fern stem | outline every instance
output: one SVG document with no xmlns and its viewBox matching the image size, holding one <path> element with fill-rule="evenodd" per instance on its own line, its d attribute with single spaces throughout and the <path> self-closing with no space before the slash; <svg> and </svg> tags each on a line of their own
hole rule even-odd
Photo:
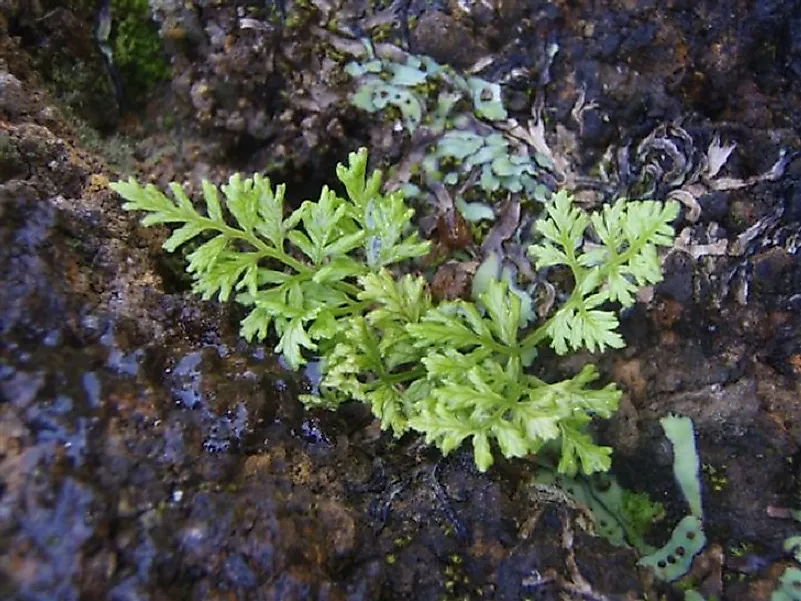
<svg viewBox="0 0 801 601">
<path fill-rule="evenodd" d="M 252 233 L 235 228 L 227 225 L 223 225 L 208 219 L 209 229 L 214 228 L 229 237 L 243 240 L 254 247 L 266 257 L 272 258 L 280 261 L 289 267 L 302 274 L 312 273 L 311 267 L 296 259 L 285 252 L 281 249 L 268 245 L 259 237 Z"/>
<path fill-rule="evenodd" d="M 427 371 L 423 368 L 418 368 L 413 370 L 389 374 L 382 377 L 383 380 L 391 384 L 395 384 L 413 380 L 417 380 L 426 377 Z"/>
</svg>

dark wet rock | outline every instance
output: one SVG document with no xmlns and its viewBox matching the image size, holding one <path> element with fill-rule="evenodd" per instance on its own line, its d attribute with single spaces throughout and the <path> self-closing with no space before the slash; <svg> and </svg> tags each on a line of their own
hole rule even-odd
<svg viewBox="0 0 801 601">
<path fill-rule="evenodd" d="M 96 527 L 92 519 L 93 492 L 90 486 L 68 477 L 55 487 L 43 480 L 38 483 L 30 482 L 25 489 L 26 502 L 23 510 L 14 516 L 17 527 L 9 540 L 10 551 L 4 558 L 5 572 L 14 566 L 13 575 L 14 586 L 10 593 L 18 598 L 49 598 L 61 600 L 74 599 L 80 595 L 78 582 L 81 572 L 81 551 L 95 532 Z"/>
<path fill-rule="evenodd" d="M 11 598 L 69 599 L 92 595 L 123 599 L 165 599 L 169 598 L 214 599 L 234 594 L 269 599 L 375 599 L 390 592 L 398 598 L 438 599 L 453 581 L 459 590 L 496 590 L 500 561 L 520 538 L 512 498 L 501 486 L 468 470 L 469 458 L 437 480 L 427 476 L 431 467 L 386 438 L 359 434 L 350 445 L 335 430 L 311 436 L 294 397 L 298 384 L 259 349 L 242 344 L 225 312 L 180 293 L 166 294 L 149 256 L 164 237 L 136 238 L 131 218 L 120 213 L 88 164 L 80 161 L 69 144 L 40 126 L 26 128 L 27 172 L 24 179 L 6 183 L 3 228 L 3 330 L 0 424 L 5 435 L 0 462 L 4 491 L 0 508 L 0 528 L 13 547 L 0 555 L 3 567 L 16 566 L 6 587 Z M 560 557 L 561 530 L 537 537 L 537 555 Z M 370 462 L 385 454 L 379 480 L 374 480 Z M 331 428 L 333 417 L 313 427 Z M 54 188 L 66 193 L 51 197 Z"/>
<path fill-rule="evenodd" d="M 666 262 L 666 274 L 663 281 L 657 287 L 658 292 L 674 299 L 683 304 L 692 303 L 694 296 L 693 274 L 694 270 L 691 258 L 682 253 L 674 253 L 669 256 Z"/>
<path fill-rule="evenodd" d="M 783 273 L 793 264 L 793 257 L 784 248 L 774 248 L 759 254 L 752 258 L 753 272 L 753 280 L 756 287 L 758 287 L 762 294 L 766 294 L 775 291 L 777 286 L 781 283 Z"/>
<path fill-rule="evenodd" d="M 755 382 L 744 379 L 731 386 L 715 387 L 689 394 L 680 394 L 664 400 L 668 408 L 679 414 L 692 417 L 700 439 L 700 452 L 705 464 L 705 503 L 711 531 L 722 535 L 731 540 L 757 540 L 766 545 L 779 544 L 783 536 L 789 536 L 789 523 L 785 528 L 765 513 L 765 504 L 777 503 L 784 492 L 783 475 L 785 458 L 798 452 L 798 442 L 791 439 L 785 430 L 761 411 Z"/>
<path fill-rule="evenodd" d="M 589 148 L 604 148 L 611 141 L 613 136 L 616 132 L 614 126 L 597 111 L 589 111 L 582 117 L 581 128 L 581 134 L 583 142 L 587 144 Z"/>
<path fill-rule="evenodd" d="M 770 555 L 793 530 L 792 523 L 769 517 L 766 506 L 786 507 L 795 493 L 787 472 L 787 459 L 799 452 L 798 421 L 798 374 L 780 360 L 774 341 L 795 339 L 775 324 L 788 319 L 781 316 L 769 317 L 757 309 L 730 310 L 718 319 L 720 325 L 696 331 L 697 342 L 693 345 L 687 337 L 692 330 L 688 324 L 699 319 L 697 312 L 686 310 L 660 322 L 659 330 L 681 332 L 681 336 L 661 334 L 663 341 L 670 341 L 670 346 L 635 354 L 636 362 L 618 366 L 617 373 L 629 391 L 631 402 L 617 419 L 636 424 L 638 432 L 634 435 L 622 422 L 606 433 L 613 436 L 618 453 L 618 476 L 630 486 L 645 486 L 650 490 L 664 489 L 666 495 L 677 495 L 671 489 L 670 452 L 663 456 L 654 452 L 664 435 L 653 421 L 667 412 L 690 416 L 694 423 L 702 465 L 703 497 L 707 535 L 728 543 L 749 545 Z M 655 463 L 648 475 L 637 471 L 634 466 L 646 447 Z M 780 376 L 762 361 L 774 361 L 789 368 L 786 376 Z M 664 349 L 680 345 L 680 353 L 666 353 Z M 791 342 L 782 356 L 793 356 Z M 771 563 L 767 559 L 757 571 Z"/>
<path fill-rule="evenodd" d="M 14 142 L 8 132 L 2 131 L 0 134 L 0 178 L 7 181 L 8 180 L 25 175 L 27 170 L 26 165 L 19 150 Z"/>
<path fill-rule="evenodd" d="M 483 73 L 493 79 L 520 79 L 520 70 L 529 72 L 543 83 L 549 80 L 548 105 L 568 112 L 583 88 L 589 100 L 604 100 L 604 110 L 587 114 L 586 139 L 600 146 L 614 140 L 622 126 L 622 137 L 645 135 L 661 121 L 677 119 L 687 101 L 699 100 L 708 111 L 717 100 L 730 108 L 725 117 L 734 122 L 739 114 L 752 112 L 751 121 L 765 123 L 766 100 L 758 86 L 748 93 L 732 94 L 731 78 L 746 81 L 750 73 L 749 51 L 774 27 L 785 31 L 789 4 L 770 12 L 769 19 L 751 13 L 721 19 L 708 7 L 693 14 L 680 8 L 668 11 L 651 4 L 616 3 L 597 7 L 587 3 L 565 5 L 511 2 L 493 8 L 480 3 L 444 6 L 413 2 L 396 16 L 408 18 L 413 51 L 442 55 L 442 62 L 467 65 L 493 51 L 496 59 Z M 205 5 L 203 10 L 191 9 L 178 2 L 161 2 L 155 11 L 177 72 L 173 80 L 177 106 L 190 112 L 212 137 L 213 143 L 244 150 L 254 165 L 303 166 L 330 163 L 336 148 L 352 147 L 363 139 L 350 115 L 344 124 L 333 116 L 347 106 L 348 78 L 342 76 L 343 53 L 333 50 L 325 30 L 364 34 L 355 24 L 363 14 L 376 40 L 382 39 L 387 13 L 379 6 L 341 6 L 337 19 L 327 5 L 289 4 L 282 9 L 249 6 L 238 12 L 231 6 Z M 710 51 L 709 37 L 738 51 L 725 57 L 732 69 L 711 91 L 708 79 L 720 70 L 719 59 L 705 57 Z M 778 75 L 777 66 L 764 63 L 759 70 L 773 86 L 787 85 Z M 559 43 L 552 77 L 544 60 L 550 43 Z M 310 61 L 314 66 L 302 75 L 297 67 Z M 743 36 L 738 24 L 745 22 L 750 34 Z M 405 46 L 396 36 L 397 28 L 393 28 L 389 38 Z M 416 47 L 429 39 L 431 48 Z M 450 35 L 438 35 L 443 26 Z M 253 145 L 267 147 L 250 152 Z M 523 88 L 532 91 L 531 81 Z M 437 35 L 427 33 L 432 26 Z"/>
<path fill-rule="evenodd" d="M 801 185 L 794 185 L 788 192 L 785 197 L 786 207 L 783 216 L 788 222 L 793 223 L 801 222 Z"/>
<path fill-rule="evenodd" d="M 28 111 L 29 107 L 28 100 L 21 83 L 15 76 L 7 72 L 0 72 L 0 112 L 4 115 L 6 119 L 15 119 Z"/>
<path fill-rule="evenodd" d="M 729 205 L 729 196 L 723 192 L 710 192 L 700 197 L 698 201 L 702 211 L 701 218 L 710 221 L 722 221 L 725 217 L 728 211 Z"/>
<path fill-rule="evenodd" d="M 428 55 L 442 63 L 449 63 L 462 68 L 470 66 L 486 52 L 486 48 L 481 42 L 476 40 L 467 26 L 448 14 L 435 10 L 429 10 L 422 14 L 412 32 L 411 37 L 412 46 L 417 53 Z"/>
</svg>

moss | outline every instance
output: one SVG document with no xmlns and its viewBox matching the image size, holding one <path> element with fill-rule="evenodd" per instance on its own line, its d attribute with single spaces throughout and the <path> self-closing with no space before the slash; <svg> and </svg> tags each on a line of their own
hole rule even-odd
<svg viewBox="0 0 801 601">
<path fill-rule="evenodd" d="M 350 57 L 343 52 L 339 51 L 332 47 L 326 47 L 324 50 L 327 56 L 336 63 L 340 64 L 344 64 Z M 335 75 L 335 81 L 342 84 L 348 83 L 349 79 L 345 74 L 340 72 Z"/>
<path fill-rule="evenodd" d="M 375 42 L 383 42 L 387 41 L 391 39 L 393 35 L 395 26 L 394 23 L 385 23 L 375 28 L 372 33 L 372 40 Z"/>
<path fill-rule="evenodd" d="M 134 156 L 134 147 L 130 140 L 123 135 L 117 134 L 105 136 L 100 134 L 97 130 L 87 123 L 72 109 L 68 106 L 61 106 L 60 109 L 63 113 L 66 120 L 75 126 L 76 137 L 81 147 L 103 157 L 104 161 L 110 166 L 124 173 L 133 173 L 136 169 L 137 162 Z"/>
<path fill-rule="evenodd" d="M 289 31 L 296 30 L 304 27 L 309 24 L 312 20 L 318 16 L 318 12 L 316 8 L 309 0 L 298 0 L 291 6 L 291 11 L 287 16 L 284 22 L 285 29 Z"/>
<path fill-rule="evenodd" d="M 101 97 L 111 98 L 111 90 L 105 74 L 99 70 L 98 65 L 88 64 L 80 60 L 76 60 L 71 57 L 58 57 L 52 57 L 48 75 L 55 92 L 59 99 L 82 114 L 90 111 L 94 102 Z"/>
<path fill-rule="evenodd" d="M 112 32 L 111 42 L 115 63 L 120 73 L 127 98 L 134 105 L 142 103 L 155 86 L 169 78 L 170 74 L 170 67 L 163 50 L 162 42 L 156 24 L 152 21 L 147 0 L 111 0 Z"/>
<path fill-rule="evenodd" d="M 754 544 L 750 542 L 746 541 L 742 541 L 734 545 L 730 546 L 729 551 L 729 556 L 736 558 L 740 558 L 744 557 L 749 554 L 754 553 L 756 549 Z"/>
<path fill-rule="evenodd" d="M 16 143 L 7 132 L 0 131 L 0 178 L 5 180 L 10 179 L 18 174 L 23 174 L 26 170 L 26 165 Z"/>
<path fill-rule="evenodd" d="M 719 467 L 711 464 L 702 464 L 702 471 L 708 484 L 715 493 L 723 492 L 728 486 L 729 480 L 726 474 L 727 466 L 724 464 Z"/>
<path fill-rule="evenodd" d="M 624 489 L 622 495 L 622 499 L 621 512 L 628 525 L 638 538 L 643 538 L 654 523 L 660 521 L 664 516 L 665 512 L 664 507 L 661 503 L 654 501 L 644 492 L 635 492 Z"/>
</svg>

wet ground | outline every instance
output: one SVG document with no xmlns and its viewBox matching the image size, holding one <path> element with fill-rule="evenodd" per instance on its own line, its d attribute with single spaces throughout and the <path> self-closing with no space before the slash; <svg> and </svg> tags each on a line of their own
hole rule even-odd
<svg viewBox="0 0 801 601">
<path fill-rule="evenodd" d="M 170 64 L 170 79 L 153 84 L 149 102 L 129 107 L 130 85 L 119 93 L 93 38 L 94 2 L 0 2 L 0 597 L 24 600 L 126 600 L 631 599 L 683 598 L 636 566 L 637 555 L 594 536 L 583 508 L 528 486 L 535 465 L 525 461 L 501 462 L 486 474 L 476 472 L 468 449 L 443 458 L 412 435 L 393 441 L 358 404 L 334 413 L 304 411 L 296 397 L 308 383 L 282 367 L 266 346 L 245 344 L 238 336 L 239 308 L 201 301 L 189 293 L 181 262 L 160 252 L 165 231 L 142 229 L 106 184 L 129 173 L 155 182 L 221 180 L 234 171 L 267 170 L 303 199 L 331 180 L 332 166 L 358 145 L 369 145 L 377 162 L 399 164 L 416 149 L 392 121 L 358 111 L 347 100 L 353 83 L 341 75 L 343 62 L 369 34 L 381 53 L 400 48 L 466 69 L 484 59 L 480 77 L 504 83 L 506 105 L 522 125 L 540 110 L 548 145 L 561 161 L 560 177 L 592 204 L 656 178 L 652 195 L 685 201 L 676 247 L 665 257 L 665 281 L 622 320 L 628 348 L 596 358 L 605 377 L 626 390 L 618 416 L 599 427 L 598 437 L 615 448 L 614 471 L 623 486 L 650 494 L 667 507 L 652 533 L 654 544 L 662 544 L 685 509 L 671 474 L 671 456 L 657 419 L 672 412 L 693 418 L 701 457 L 708 546 L 693 568 L 693 586 L 708 599 L 767 600 L 792 559 L 781 544 L 800 529 L 787 510 L 801 506 L 801 161 L 794 156 L 801 147 L 801 2 L 636 2 L 372 3 L 150 2 Z M 737 145 L 719 175 L 696 176 L 716 135 Z M 589 357 L 550 358 L 548 373 L 568 374 Z M 465 251 L 481 258 L 477 242 Z"/>
</svg>

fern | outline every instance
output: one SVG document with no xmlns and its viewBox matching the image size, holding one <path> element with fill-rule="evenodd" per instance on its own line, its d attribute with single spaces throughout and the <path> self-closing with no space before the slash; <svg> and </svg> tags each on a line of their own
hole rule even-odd
<svg viewBox="0 0 801 601">
<path fill-rule="evenodd" d="M 180 224 L 163 246 L 170 252 L 200 237 L 187 256 L 196 291 L 208 299 L 216 295 L 222 302 L 232 296 L 252 309 L 241 325 L 245 338 L 267 338 L 272 327 L 279 338 L 275 348 L 295 370 L 313 353 L 322 359 L 323 375 L 318 396 L 303 396 L 305 404 L 332 407 L 352 398 L 369 404 L 382 426 L 398 435 L 414 429 L 446 454 L 470 440 L 478 469 L 485 470 L 493 463 L 493 444 L 504 457 L 522 457 L 549 447 L 559 449 L 559 470 L 566 473 L 604 471 L 610 467 L 611 449 L 596 445 L 585 429 L 592 417 L 609 417 L 617 408 L 620 393 L 613 384 L 600 388 L 593 386 L 599 375 L 592 364 L 562 382 L 547 383 L 526 371 L 545 340 L 560 354 L 584 348 L 595 351 L 624 346 L 612 304 L 630 305 L 638 288 L 662 278 L 656 247 L 671 244 L 677 204 L 621 200 L 591 216 L 574 207 L 567 191 L 556 194 L 534 229 L 541 239 L 528 250 L 539 269 L 565 265 L 573 274 L 574 286 L 569 298 L 545 322 L 521 334 L 522 294 L 505 282 L 490 281 L 474 301 L 432 302 L 426 281 L 418 275 L 395 276 L 388 268 L 427 253 L 430 245 L 411 233 L 411 212 L 400 193 L 381 194 L 381 172 L 366 175 L 367 155 L 363 149 L 336 170 L 347 194 L 344 198 L 324 187 L 317 202 L 306 201 L 285 217 L 283 185 L 276 188 L 259 175 L 244 180 L 236 174 L 222 188 L 224 204 L 214 186 L 204 182 L 205 215 L 197 210 L 178 184 L 171 185 L 173 200 L 150 185 L 144 187 L 132 180 L 111 185 L 126 200 L 125 209 L 145 212 L 144 225 Z"/>
<path fill-rule="evenodd" d="M 678 215 L 678 206 L 676 202 L 630 201 L 620 198 L 611 206 L 604 207 L 603 211 L 589 216 L 573 206 L 568 192 L 560 191 L 546 208 L 547 216 L 537 221 L 535 228 L 544 237 L 541 242 L 530 247 L 529 252 L 539 269 L 561 265 L 567 266 L 572 272 L 575 287 L 569 299 L 544 326 L 538 329 L 523 342 L 525 346 L 535 345 L 546 336 L 551 338 L 554 349 L 560 354 L 585 347 L 592 351 L 623 347 L 625 343 L 617 330 L 619 324 L 614 312 L 602 307 L 610 301 L 630 306 L 639 287 L 660 282 L 662 275 L 656 247 L 672 245 L 674 233 L 671 223 Z M 584 241 L 590 226 L 601 243 L 597 246 L 583 251 Z"/>
<path fill-rule="evenodd" d="M 188 254 L 187 271 L 192 275 L 195 289 L 205 300 L 216 296 L 224 302 L 235 292 L 237 301 L 252 308 L 242 323 L 241 333 L 247 340 L 266 338 L 271 324 L 280 338 L 276 349 L 294 370 L 306 362 L 302 349 L 317 351 L 319 342 L 335 338 L 339 318 L 362 311 L 363 305 L 357 298 L 359 290 L 352 282 L 353 278 L 396 262 L 426 254 L 431 243 L 418 240 L 416 233 L 408 234 L 412 210 L 406 207 L 400 192 L 380 195 L 381 175 L 377 170 L 366 178 L 367 152 L 350 154 L 348 166 L 340 165 L 336 173 L 349 194 L 344 199 L 325 186 L 316 202 L 307 201 L 284 218 L 284 185 L 273 188 L 269 180 L 257 174 L 245 180 L 235 173 L 221 189 L 225 199 L 224 211 L 216 186 L 204 181 L 205 216 L 197 210 L 179 184 L 171 184 L 172 200 L 152 185 L 143 186 L 133 180 L 110 184 L 126 201 L 125 210 L 146 212 L 142 225 L 181 223 L 163 245 L 169 253 L 203 234 L 205 241 Z"/>
</svg>

